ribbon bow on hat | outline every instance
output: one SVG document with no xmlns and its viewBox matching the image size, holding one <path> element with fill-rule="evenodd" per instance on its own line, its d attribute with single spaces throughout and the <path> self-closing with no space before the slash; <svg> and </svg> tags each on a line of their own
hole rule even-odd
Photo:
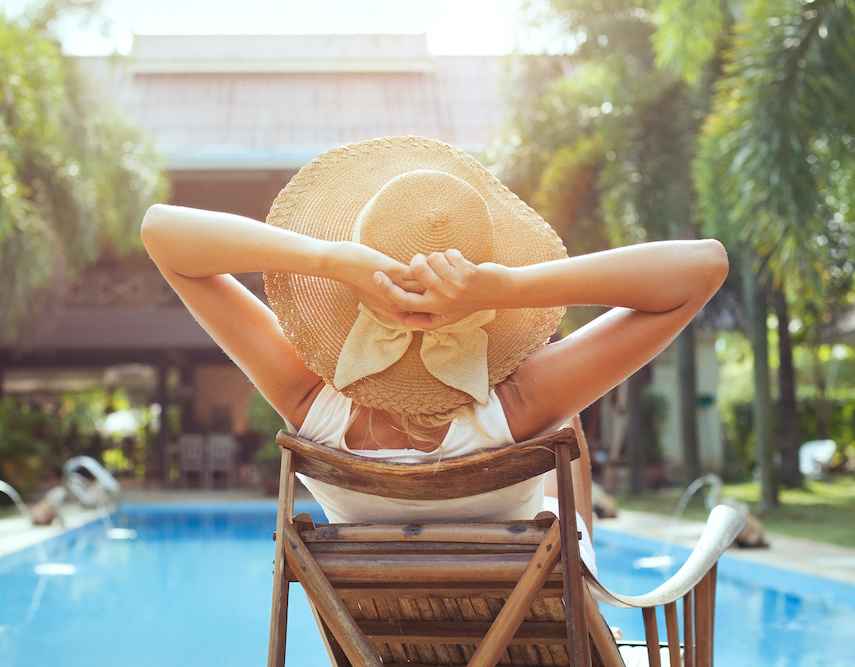
<svg viewBox="0 0 855 667">
<path fill-rule="evenodd" d="M 477 311 L 456 322 L 431 330 L 409 327 L 382 317 L 360 302 L 359 313 L 340 351 L 333 382 L 335 388 L 339 390 L 364 377 L 384 370 L 399 360 L 410 346 L 414 331 L 423 331 L 423 339 L 420 351 L 421 360 L 429 373 L 444 383 L 470 395 L 481 404 L 487 403 L 489 389 L 487 354 L 488 335 L 481 327 L 495 318 L 495 310 Z"/>
</svg>

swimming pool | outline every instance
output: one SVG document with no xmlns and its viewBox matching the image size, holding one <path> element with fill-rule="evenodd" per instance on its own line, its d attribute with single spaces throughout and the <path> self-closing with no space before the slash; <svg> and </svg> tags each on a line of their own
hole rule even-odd
<svg viewBox="0 0 855 667">
<path fill-rule="evenodd" d="M 37 667 L 60 664 L 64 667 L 171 667 L 252 666 L 265 664 L 271 593 L 275 504 L 272 500 L 221 504 L 122 505 L 121 511 L 46 542 L 0 558 L 0 664 L 4 667 Z M 826 666 L 855 664 L 855 586 L 761 566 L 725 556 L 719 564 L 715 648 L 717 665 Z M 654 587 L 664 578 L 659 570 L 632 570 L 634 560 L 662 552 L 662 544 L 627 536 L 597 525 L 594 533 L 600 573 L 605 584 L 623 593 L 639 593 Z M 328 661 L 301 588 L 292 585 L 289 598 L 288 664 L 292 667 L 326 667 Z M 640 612 L 602 607 L 610 624 L 620 626 L 628 639 L 644 636 Z M 308 511 L 322 522 L 324 517 L 315 503 L 297 503 L 296 512 Z M 120 530 L 109 533 L 109 527 L 136 530 L 135 540 Z M 689 552 L 674 546 L 672 553 L 680 560 Z"/>
</svg>

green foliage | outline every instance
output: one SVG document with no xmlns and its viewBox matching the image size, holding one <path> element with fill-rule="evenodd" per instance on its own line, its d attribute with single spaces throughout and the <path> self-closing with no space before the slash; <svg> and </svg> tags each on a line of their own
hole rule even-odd
<svg viewBox="0 0 855 667">
<path fill-rule="evenodd" d="M 605 247 L 692 234 L 686 229 L 693 223 L 690 162 L 696 132 L 695 101 L 679 77 L 656 67 L 653 43 L 655 2 L 554 0 L 548 4 L 576 41 L 576 47 L 568 57 L 573 69 L 570 76 L 551 75 L 538 86 L 530 80 L 542 76 L 546 66 L 523 67 L 517 87 L 540 94 L 534 100 L 528 99 L 515 115 L 511 126 L 521 152 L 539 155 L 538 160 L 519 160 L 515 154 L 504 159 L 504 164 L 518 173 L 524 163 L 531 172 L 524 180 L 537 208 L 558 228 L 567 229 L 566 219 L 577 217 L 579 203 L 584 202 L 586 242 L 573 246 L 580 234 L 569 234 L 568 248 L 573 252 L 584 252 Z M 581 169 L 582 155 L 588 163 Z"/>
<path fill-rule="evenodd" d="M 796 2 L 781 0 L 755 0 L 734 30 L 733 43 L 726 60 L 724 76 L 716 85 L 714 107 L 704 126 L 694 171 L 708 233 L 719 233 L 735 244 L 749 244 L 773 273 L 777 285 L 786 276 L 802 299 L 821 300 L 829 284 L 837 279 L 848 283 L 855 269 L 851 251 L 855 243 L 852 174 L 855 169 L 855 116 L 850 112 L 855 100 L 855 87 L 848 85 L 855 62 L 855 6 L 847 0 Z M 838 276 L 831 275 L 831 267 L 837 267 Z"/>
<path fill-rule="evenodd" d="M 656 31 L 652 39 L 656 53 L 656 62 L 659 67 L 670 69 L 691 84 L 698 83 L 704 68 L 716 53 L 717 43 L 725 24 L 725 15 L 721 1 L 701 0 L 660 0 L 655 12 Z"/>
<path fill-rule="evenodd" d="M 255 390 L 249 400 L 247 422 L 251 429 L 273 440 L 278 430 L 286 428 L 284 420 L 264 397 L 261 393 Z"/>
<path fill-rule="evenodd" d="M 770 541 L 774 544 L 776 533 L 804 539 L 835 544 L 855 549 L 855 533 L 852 529 L 852 517 L 855 512 L 855 475 L 837 475 L 826 481 L 808 481 L 804 488 L 782 489 L 781 494 L 782 505 L 772 510 L 762 517 L 763 526 L 771 533 Z M 670 515 L 676 506 L 683 489 L 673 488 L 620 499 L 620 506 L 627 509 Z M 738 484 L 726 484 L 722 489 L 723 496 L 748 503 L 754 513 L 759 513 L 757 505 L 761 494 L 759 484 L 751 482 Z M 703 504 L 703 494 L 696 494 L 687 508 L 685 518 L 698 521 L 705 521 L 709 513 Z M 793 558 L 804 558 L 799 554 L 793 554 Z"/>
<path fill-rule="evenodd" d="M 128 405 L 124 396 L 99 388 L 91 390 L 65 393 L 49 401 L 36 401 L 13 396 L 0 397 L 0 477 L 14 486 L 23 494 L 30 494 L 50 474 L 58 471 L 65 461 L 72 456 L 85 453 L 99 458 L 111 469 L 118 472 L 126 472 L 132 469 L 132 464 L 121 448 L 113 447 L 110 439 L 102 436 L 97 428 L 109 410 L 122 409 Z M 144 434 L 140 433 L 137 439 L 138 443 L 144 443 Z"/>
<path fill-rule="evenodd" d="M 642 418 L 641 431 L 645 449 L 644 459 L 646 463 L 651 464 L 663 463 L 664 459 L 662 443 L 662 434 L 669 407 L 669 403 L 667 398 L 654 390 L 651 386 L 646 386 L 641 395 L 641 412 Z"/>
<path fill-rule="evenodd" d="M 574 145 L 563 147 L 556 151 L 544 169 L 538 189 L 533 196 L 535 207 L 573 248 L 573 252 L 578 254 L 600 250 L 607 246 L 607 239 L 603 236 L 599 207 L 599 198 L 596 183 L 605 158 L 601 139 L 596 135 L 589 139 L 583 139 Z"/>
<path fill-rule="evenodd" d="M 798 426 L 802 442 L 819 439 L 832 439 L 838 444 L 838 457 L 842 458 L 855 450 L 855 402 L 851 399 L 830 399 L 823 401 L 815 398 L 799 400 L 797 410 Z M 728 405 L 721 411 L 726 441 L 726 463 L 725 478 L 735 480 L 746 478 L 756 464 L 756 439 L 753 427 L 753 413 L 751 401 L 740 401 Z M 818 415 L 826 410 L 830 417 L 830 432 L 820 432 Z M 779 414 L 780 404 L 773 403 L 773 424 L 782 423 Z"/>
<path fill-rule="evenodd" d="M 46 14 L 34 13 L 33 23 L 11 21 L 0 13 L 0 77 L 3 93 L 0 99 L 0 276 L 5 286 L 0 293 L 0 309 L 4 314 L 0 331 L 0 338 L 13 339 L 22 334 L 22 324 L 32 315 L 39 300 L 49 299 L 45 291 L 61 292 L 63 285 L 104 252 L 119 256 L 140 248 L 137 226 L 147 207 L 166 196 L 166 181 L 161 172 L 161 163 L 151 143 L 135 128 L 124 121 L 90 86 L 73 59 L 64 57 L 56 40 L 45 30 Z"/>
</svg>

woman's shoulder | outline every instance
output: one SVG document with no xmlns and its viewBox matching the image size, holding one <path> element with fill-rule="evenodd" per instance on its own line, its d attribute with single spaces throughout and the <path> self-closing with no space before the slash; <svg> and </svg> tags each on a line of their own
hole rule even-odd
<svg viewBox="0 0 855 667">
<path fill-rule="evenodd" d="M 497 384 L 494 389 L 497 400 L 501 406 L 510 431 L 517 443 L 528 438 L 531 429 L 529 424 L 531 420 L 526 418 L 524 407 L 524 392 L 519 380 L 514 373 L 503 381 Z"/>
<path fill-rule="evenodd" d="M 282 414 L 287 424 L 291 425 L 295 432 L 301 429 L 312 411 L 317 408 L 316 404 L 321 396 L 321 394 L 329 394 L 328 386 L 320 377 L 318 380 L 307 387 L 301 396 L 295 397 L 294 402 L 289 410 L 289 414 Z"/>
<path fill-rule="evenodd" d="M 551 426 L 543 418 L 544 411 L 532 404 L 532 398 L 531 383 L 537 381 L 531 375 L 528 369 L 523 366 L 503 381 L 497 384 L 494 389 L 503 411 L 511 433 L 515 442 L 521 442 L 534 437 L 542 433 Z"/>
</svg>

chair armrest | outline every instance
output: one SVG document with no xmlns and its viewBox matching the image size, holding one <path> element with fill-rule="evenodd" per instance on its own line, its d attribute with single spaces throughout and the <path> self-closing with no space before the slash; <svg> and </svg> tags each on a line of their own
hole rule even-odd
<svg viewBox="0 0 855 667">
<path fill-rule="evenodd" d="M 594 597 L 613 606 L 627 608 L 639 608 L 652 607 L 672 603 L 694 588 L 724 553 L 745 525 L 746 518 L 745 514 L 729 506 L 721 504 L 712 509 L 700 538 L 686 561 L 675 574 L 662 584 L 648 593 L 640 595 L 623 595 L 612 592 L 602 585 L 596 577 L 584 568 L 585 579 Z"/>
</svg>

